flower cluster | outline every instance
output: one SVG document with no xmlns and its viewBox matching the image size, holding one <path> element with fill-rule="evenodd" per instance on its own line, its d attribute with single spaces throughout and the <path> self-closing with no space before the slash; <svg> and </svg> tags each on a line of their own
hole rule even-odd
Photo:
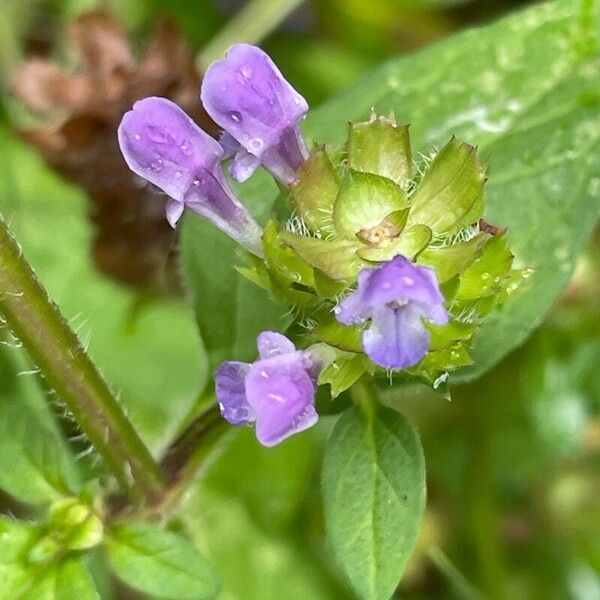
<svg viewBox="0 0 600 600">
<path fill-rule="evenodd" d="M 523 272 L 511 270 L 512 258 L 502 231 L 483 221 L 485 175 L 473 147 L 453 139 L 433 158 L 415 172 L 407 126 L 399 126 L 394 119 L 372 115 L 369 121 L 351 124 L 346 145 L 340 153 L 318 146 L 309 152 L 299 125 L 309 109 L 305 99 L 287 82 L 270 58 L 254 45 L 238 44 L 230 48 L 225 59 L 213 63 L 206 72 L 200 95 L 206 111 L 224 131 L 218 142 L 198 127 L 179 107 L 164 98 L 145 98 L 125 115 L 119 129 L 119 144 L 131 170 L 168 194 L 167 218 L 174 227 L 186 208 L 202 215 L 250 252 L 251 268 L 239 270 L 271 294 L 296 310 L 305 329 L 293 328 L 303 350 L 279 332 L 261 332 L 257 339 L 259 358 L 253 363 L 226 361 L 215 374 L 216 393 L 223 418 L 235 425 L 255 424 L 257 440 L 268 447 L 312 426 L 318 418 L 314 402 L 318 385 L 329 384 L 334 398 L 363 375 L 402 369 L 404 375 L 439 385 L 452 369 L 469 364 L 468 343 L 480 319 L 517 286 Z M 230 158 L 230 176 L 243 182 L 261 165 L 274 176 L 289 201 L 290 217 L 284 225 L 272 220 L 262 229 L 232 192 L 221 165 Z"/>
</svg>

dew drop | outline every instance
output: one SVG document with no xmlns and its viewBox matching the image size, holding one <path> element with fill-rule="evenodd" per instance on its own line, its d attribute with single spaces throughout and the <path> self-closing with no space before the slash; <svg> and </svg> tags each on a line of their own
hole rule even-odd
<svg viewBox="0 0 600 600">
<path fill-rule="evenodd" d="M 242 120 L 242 115 L 237 111 L 232 111 L 229 114 L 229 118 L 230 116 L 231 120 L 237 123 L 240 123 Z"/>
<path fill-rule="evenodd" d="M 162 158 L 158 157 L 160 158 L 156 158 L 151 162 L 150 166 L 150 169 L 155 172 L 157 172 L 161 171 L 164 165 Z"/>
<path fill-rule="evenodd" d="M 141 135 L 139 134 L 135 134 L 134 137 L 135 140 L 139 140 L 141 139 Z"/>
<path fill-rule="evenodd" d="M 201 185 L 202 181 L 202 179 L 195 179 L 192 181 L 192 185 L 195 187 L 199 187 Z"/>
<path fill-rule="evenodd" d="M 264 144 L 263 140 L 259 138 L 254 138 L 249 141 L 249 145 L 251 149 L 255 152 L 259 151 L 263 148 Z"/>
<path fill-rule="evenodd" d="M 483 274 L 482 272 L 481 279 L 484 280 L 488 280 L 490 277 L 490 273 L 484 272 Z"/>
<path fill-rule="evenodd" d="M 455 360 L 459 358 L 460 355 L 458 351 L 456 350 L 452 350 L 450 354 L 451 359 Z"/>
<path fill-rule="evenodd" d="M 193 153 L 192 152 L 192 148 L 189 142 L 188 141 L 184 141 L 179 147 L 182 152 L 183 153 L 188 156 Z"/>
</svg>

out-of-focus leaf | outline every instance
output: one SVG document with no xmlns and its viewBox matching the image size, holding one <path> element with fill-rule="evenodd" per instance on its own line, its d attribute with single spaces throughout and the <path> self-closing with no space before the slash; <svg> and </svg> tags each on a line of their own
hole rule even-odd
<svg viewBox="0 0 600 600">
<path fill-rule="evenodd" d="M 317 443 L 314 430 L 310 430 L 289 439 L 274 448 L 265 448 L 258 443 L 251 428 L 244 428 L 237 433 L 235 438 L 226 449 L 211 466 L 202 483 L 209 485 L 218 492 L 236 496 L 245 506 L 249 514 L 265 530 L 278 530 L 290 522 L 306 492 L 306 486 L 317 463 L 320 447 Z"/>
<path fill-rule="evenodd" d="M 35 504 L 55 500 L 78 488 L 79 482 L 78 470 L 62 436 L 35 380 L 35 375 L 28 372 L 22 349 L 9 347 L 13 339 L 8 336 L 4 339 L 0 330 L 0 342 L 8 345 L 0 345 L 0 487 L 21 502 Z"/>
<path fill-rule="evenodd" d="M 413 549 L 425 506 L 425 466 L 420 442 L 416 432 L 401 415 L 389 409 L 369 406 L 363 410 L 354 407 L 341 416 L 333 431 L 326 449 L 322 480 L 327 530 L 334 553 L 360 597 L 369 600 L 387 600 L 395 589 Z"/>
<path fill-rule="evenodd" d="M 194 301 L 197 323 L 213 368 L 225 359 L 252 360 L 256 354 L 256 336 L 264 329 L 284 330 L 289 323 L 288 308 L 269 297 L 267 293 L 238 273 L 234 268 L 244 262 L 236 244 L 213 226 L 196 215 L 187 215 L 184 224 L 182 239 L 183 264 L 186 276 Z M 243 198 L 251 198 L 245 203 L 259 220 L 264 222 L 269 214 L 273 205 L 275 187 L 265 173 L 258 173 L 243 189 Z"/>
<path fill-rule="evenodd" d="M 230 495 L 222 495 L 213 491 L 207 486 L 203 486 L 191 501 L 186 514 L 186 522 L 194 538 L 214 565 L 223 583 L 223 600 L 342 600 L 348 599 L 348 595 L 331 581 L 323 571 L 307 557 L 306 549 L 299 546 L 288 538 L 271 535 L 260 529 L 250 517 L 241 502 Z"/>
<path fill-rule="evenodd" d="M 66 453 L 64 442 L 53 428 L 40 419 L 27 405 L 26 400 L 14 397 L 9 399 L 3 397 L 0 401 L 0 487 L 22 502 L 35 504 L 55 500 L 69 492 L 69 485 L 67 481 L 72 480 L 75 467 L 70 456 Z"/>
<path fill-rule="evenodd" d="M 35 541 L 38 535 L 38 528 L 31 524 L 24 523 L 5 517 L 0 517 L 0 578 L 1 582 L 0 589 L 0 600 L 13 600 L 20 589 L 27 580 L 27 575 L 25 562 L 28 549 Z"/>
<path fill-rule="evenodd" d="M 175 600 L 198 600 L 214 598 L 219 590 L 219 583 L 210 565 L 191 542 L 180 536 L 156 526 L 140 522 L 123 525 L 113 529 L 107 541 L 107 549 L 110 563 L 116 574 L 129 585 L 156 598 Z"/>
<path fill-rule="evenodd" d="M 89 350 L 90 354 L 119 394 L 135 425 L 139 427 L 144 438 L 154 445 L 162 444 L 191 406 L 208 373 L 195 329 L 192 311 L 177 300 L 143 299 L 104 278 L 94 269 L 90 256 L 91 227 L 87 215 L 87 205 L 82 195 L 52 175 L 35 155 L 0 131 L 0 209 L 11 226 L 40 279 Z"/>
</svg>

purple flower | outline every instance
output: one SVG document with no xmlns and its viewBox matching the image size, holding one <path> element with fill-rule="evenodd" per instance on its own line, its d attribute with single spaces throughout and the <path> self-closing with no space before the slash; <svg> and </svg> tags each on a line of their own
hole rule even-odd
<svg viewBox="0 0 600 600">
<path fill-rule="evenodd" d="M 218 368 L 215 376 L 216 392 L 222 416 L 233 425 L 256 423 L 256 435 L 260 443 L 266 446 L 273 446 L 290 436 L 314 425 L 318 418 L 314 404 L 316 389 L 315 358 L 308 352 L 297 350 L 292 342 L 281 334 L 266 330 L 257 337 L 259 359 L 252 364 L 231 361 L 225 362 Z"/>
<path fill-rule="evenodd" d="M 298 167 L 309 156 L 299 125 L 309 109 L 307 102 L 284 78 L 269 56 L 257 47 L 246 44 L 237 44 L 228 49 L 225 59 L 214 62 L 205 73 L 201 90 L 201 99 L 208 113 L 225 131 L 221 141 L 229 156 L 235 156 L 231 168 L 232 176 L 241 182 L 247 179 L 261 164 L 283 183 L 290 184 L 295 180 Z"/>
<path fill-rule="evenodd" d="M 335 309 L 336 319 L 344 325 L 359 324 L 371 320 L 370 326 L 362 332 L 362 344 L 366 354 L 376 363 L 387 368 L 406 368 L 419 362 L 427 352 L 429 344 L 429 332 L 423 323 L 424 319 L 434 323 L 443 324 L 448 322 L 448 316 L 434 271 L 430 268 L 414 264 L 400 255 L 376 268 L 365 268 L 359 273 L 357 290 L 346 296 Z"/>
<path fill-rule="evenodd" d="M 245 208 L 234 196 L 227 183 L 220 167 L 223 151 L 219 143 L 199 128 L 185 112 L 172 102 L 164 98 L 149 97 L 135 103 L 132 109 L 124 115 L 118 131 L 119 144 L 123 155 L 131 170 L 165 192 L 170 197 L 165 211 L 169 222 L 174 228 L 186 206 L 207 219 L 254 254 L 262 255 L 261 229 Z"/>
</svg>

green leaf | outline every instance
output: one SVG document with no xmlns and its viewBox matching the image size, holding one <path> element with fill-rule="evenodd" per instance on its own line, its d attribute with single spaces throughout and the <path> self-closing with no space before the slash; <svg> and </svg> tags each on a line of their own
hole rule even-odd
<svg viewBox="0 0 600 600">
<path fill-rule="evenodd" d="M 356 251 L 359 246 L 357 241 L 345 240 L 326 240 L 304 236 L 282 230 L 279 237 L 292 248 L 299 257 L 314 267 L 319 269 L 332 279 L 338 281 L 353 280 L 363 262 L 356 256 Z"/>
<path fill-rule="evenodd" d="M 362 352 L 362 346 L 360 336 L 360 326 L 346 326 L 339 323 L 333 315 L 328 315 L 311 331 L 317 338 L 330 345 L 345 351 L 352 352 Z"/>
<path fill-rule="evenodd" d="M 242 276 L 234 268 L 243 262 L 239 256 L 239 246 L 208 222 L 194 214 L 188 214 L 184 220 L 181 242 L 184 271 L 192 294 L 197 322 L 203 342 L 209 356 L 212 369 L 225 359 L 252 360 L 256 354 L 256 337 L 260 331 L 267 329 L 284 330 L 289 323 L 288 307 L 273 299 L 262 289 Z M 251 208 L 258 207 L 257 216 L 262 221 L 268 215 L 274 199 L 274 186 L 268 182 L 267 174 L 259 173 L 248 183 L 247 192 L 255 191 L 253 201 L 245 203 Z"/>
<path fill-rule="evenodd" d="M 74 558 L 69 558 L 61 562 L 57 570 L 56 575 L 55 594 L 53 598 L 57 600 L 100 600 L 100 596 L 96 590 L 93 580 L 86 567 L 80 559 Z"/>
<path fill-rule="evenodd" d="M 369 121 L 350 124 L 350 129 L 347 148 L 349 164 L 352 169 L 385 177 L 394 181 L 405 190 L 412 176 L 412 159 L 409 135 L 408 125 L 398 126 L 394 120 L 381 116 L 377 116 L 373 112 Z"/>
<path fill-rule="evenodd" d="M 176 534 L 146 523 L 130 523 L 113 528 L 107 541 L 107 549 L 110 564 L 117 575 L 126 583 L 132 587 L 148 594 L 152 597 L 176 600 L 197 600 L 215 597 L 219 590 L 219 584 L 209 564 L 191 542 Z"/>
<path fill-rule="evenodd" d="M 27 372 L 30 368 L 21 349 L 0 344 L 0 488 L 22 502 L 34 504 L 54 501 L 79 487 L 80 481 L 77 467 L 55 422 L 33 374 Z M 16 376 L 19 369 L 23 376 Z"/>
<path fill-rule="evenodd" d="M 418 262 L 434 268 L 439 282 L 442 283 L 450 279 L 454 276 L 466 270 L 479 256 L 489 238 L 488 234 L 483 233 L 476 236 L 472 239 L 468 241 L 451 245 L 439 247 L 428 247 L 418 256 Z"/>
<path fill-rule="evenodd" d="M 318 453 L 314 431 L 308 431 L 272 448 L 265 448 L 258 443 L 252 429 L 242 428 L 236 431 L 234 439 L 210 467 L 204 477 L 200 494 L 206 485 L 223 494 L 233 495 L 243 502 L 252 518 L 265 530 L 281 530 L 285 528 L 298 507 L 306 492 L 306 483 L 320 458 Z"/>
<path fill-rule="evenodd" d="M 271 220 L 266 224 L 263 236 L 263 241 L 266 261 L 269 268 L 278 273 L 291 283 L 296 282 L 309 287 L 315 287 L 313 268 L 303 261 L 287 246 L 280 241 L 278 231 L 278 226 L 275 220 Z"/>
<path fill-rule="evenodd" d="M 356 355 L 340 358 L 333 362 L 322 371 L 318 380 L 319 385 L 330 384 L 331 388 L 331 397 L 335 398 L 344 391 L 351 387 L 366 371 L 366 365 L 367 359 L 361 353 Z"/>
<path fill-rule="evenodd" d="M 322 557 L 316 560 L 311 558 L 305 543 L 301 546 L 291 535 L 291 528 L 286 529 L 287 537 L 275 535 L 262 529 L 251 517 L 243 503 L 230 492 L 225 494 L 214 491 L 210 486 L 202 486 L 193 494 L 185 516 L 186 522 L 197 542 L 203 546 L 223 582 L 223 598 L 234 600 L 350 600 L 350 596 L 331 585 L 331 578 L 324 569 Z"/>
<path fill-rule="evenodd" d="M 76 558 L 68 558 L 46 569 L 37 571 L 33 569 L 26 572 L 26 578 L 18 591 L 14 591 L 11 600 L 101 600 L 95 586 L 93 580 L 82 561 Z"/>
<path fill-rule="evenodd" d="M 70 492 L 64 476 L 73 470 L 73 465 L 65 450 L 64 443 L 53 429 L 48 426 L 28 410 L 23 401 L 20 407 L 18 398 L 14 398 L 12 403 L 0 402 L 0 487 L 22 502 L 35 504 L 55 500 Z"/>
<path fill-rule="evenodd" d="M 361 408 L 355 407 L 341 416 L 333 431 L 325 452 L 322 481 L 327 531 L 336 557 L 359 596 L 369 600 L 387 600 L 395 589 L 413 549 L 425 506 L 425 471 L 423 454 L 417 433 L 401 415 L 389 409 L 366 404 Z"/>
<path fill-rule="evenodd" d="M 319 148 L 314 151 L 306 162 L 302 164 L 297 174 L 297 180 L 290 189 L 290 195 L 293 206 L 312 230 L 328 232 L 333 231 L 333 207 L 338 191 L 339 182 L 333 166 L 324 148 Z"/>
<path fill-rule="evenodd" d="M 535 268 L 525 290 L 511 297 L 487 318 L 474 339 L 473 357 L 476 364 L 462 372 L 464 379 L 479 376 L 524 339 L 541 320 L 571 275 L 576 260 L 596 220 L 600 206 L 600 73 L 599 36 L 600 3 L 559 0 L 538 4 L 491 25 L 456 35 L 413 55 L 393 60 L 360 80 L 354 87 L 309 115 L 306 129 L 314 138 L 329 143 L 344 143 L 347 120 L 363 120 L 373 106 L 380 113 L 393 110 L 411 125 L 412 147 L 426 153 L 435 144 L 441 146 L 454 134 L 479 147 L 482 163 L 488 165 L 486 221 L 508 228 L 507 239 L 519 267 Z"/>
<path fill-rule="evenodd" d="M 410 200 L 411 208 L 409 215 L 409 223 L 424 223 L 436 234 L 452 233 L 477 221 L 482 215 L 484 204 L 484 195 L 483 190 L 485 179 L 484 171 L 478 161 L 476 147 L 460 142 L 454 136 L 436 156 L 423 176 Z"/>
<path fill-rule="evenodd" d="M 0 517 L 0 579 L 3 583 L 0 587 L 0 600 L 14 600 L 18 592 L 27 581 L 28 577 L 25 561 L 28 550 L 35 542 L 39 534 L 39 528 L 29 523 L 25 523 L 6 517 Z"/>
<path fill-rule="evenodd" d="M 351 171 L 345 175 L 341 183 L 338 195 L 334 205 L 333 218 L 336 232 L 342 237 L 353 240 L 361 230 L 367 230 L 377 226 L 389 215 L 406 207 L 407 203 L 406 194 L 401 187 L 391 180 L 381 176 L 357 171 Z"/>
</svg>

